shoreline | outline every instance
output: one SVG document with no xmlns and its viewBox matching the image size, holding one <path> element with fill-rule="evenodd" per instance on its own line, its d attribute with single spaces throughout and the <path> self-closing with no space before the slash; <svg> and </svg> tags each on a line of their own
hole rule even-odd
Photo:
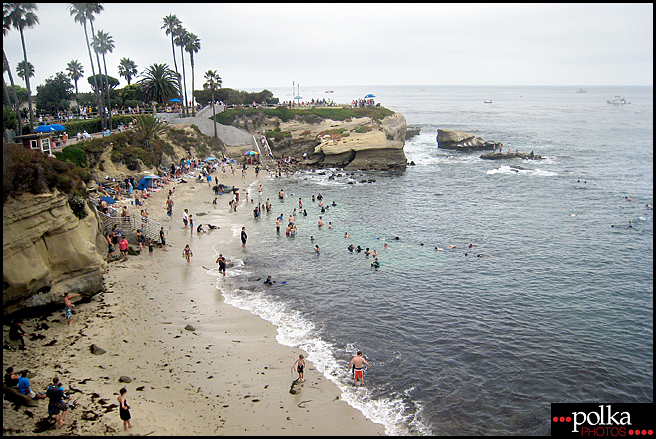
<svg viewBox="0 0 656 439">
<path fill-rule="evenodd" d="M 276 340 L 276 327 L 259 317 L 226 303 L 217 286 L 224 280 L 207 274 L 215 268 L 216 252 L 225 254 L 230 268 L 231 259 L 249 257 L 257 243 L 249 238 L 245 251 L 231 229 L 240 226 L 252 211 L 246 203 L 247 187 L 255 182 L 252 166 L 243 181 L 238 175 L 218 178 L 220 183 L 240 187 L 240 203 L 237 214 L 228 211 L 228 196 L 218 196 L 218 204 L 213 206 L 214 193 L 205 183 L 172 184 L 155 193 L 146 204 L 153 219 L 171 227 L 167 237 L 167 253 L 156 247 L 152 257 L 146 251 L 123 262 L 111 263 L 105 276 L 106 291 L 75 307 L 74 323 L 69 328 L 59 310 L 48 317 L 25 319 L 27 351 L 4 351 L 3 368 L 13 366 L 16 370 L 29 369 L 36 374 L 30 381 L 35 392 L 43 391 L 54 375 L 59 376 L 72 400 L 78 398 L 77 407 L 68 413 L 65 426 L 39 434 L 154 434 L 158 435 L 221 434 L 350 435 L 355 431 L 367 435 L 384 435 L 384 426 L 367 420 L 361 412 L 341 400 L 339 387 L 324 377 L 309 360 L 305 375 L 306 381 L 297 395 L 290 394 L 290 384 L 297 374 L 289 368 L 303 350 L 281 345 Z M 39 401 L 36 407 L 12 409 L 13 404 L 5 400 L 3 408 L 3 434 L 33 435 L 36 422 L 47 417 L 47 402 Z M 125 433 L 115 405 L 119 388 L 128 388 L 126 398 L 131 408 L 133 430 Z M 186 207 L 193 216 L 195 225 L 211 223 L 221 227 L 200 236 L 184 229 L 180 216 Z M 174 214 L 172 220 L 167 219 L 164 207 L 168 189 L 174 186 Z M 187 242 L 195 254 L 189 265 L 180 255 Z M 108 351 L 97 356 L 90 353 L 91 343 Z M 34 331 L 36 324 L 45 321 L 51 327 L 45 331 Z M 118 382 L 121 375 L 130 376 L 132 383 Z M 32 341 L 32 332 L 45 338 Z M 184 330 L 189 323 L 195 330 Z M 133 214 L 137 206 L 129 206 Z"/>
</svg>

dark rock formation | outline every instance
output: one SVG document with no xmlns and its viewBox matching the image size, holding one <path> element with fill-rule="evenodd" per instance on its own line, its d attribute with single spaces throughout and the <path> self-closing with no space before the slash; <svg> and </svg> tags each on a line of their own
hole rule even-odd
<svg viewBox="0 0 656 439">
<path fill-rule="evenodd" d="M 523 152 L 515 153 L 509 153 L 494 152 L 490 153 L 487 153 L 480 156 L 480 158 L 485 159 L 491 160 L 510 159 L 517 159 L 536 160 L 540 160 L 543 158 L 539 155 L 537 155 L 530 153 L 521 153 Z"/>
<path fill-rule="evenodd" d="M 101 355 L 107 352 L 103 349 L 94 344 L 92 344 L 90 348 L 91 353 L 95 355 Z"/>
<path fill-rule="evenodd" d="M 469 133 L 457 131 L 438 129 L 437 138 L 438 148 L 445 149 L 466 151 L 481 150 L 492 150 L 499 146 L 502 146 L 502 144 L 489 141 L 485 141 L 481 138 Z"/>
</svg>

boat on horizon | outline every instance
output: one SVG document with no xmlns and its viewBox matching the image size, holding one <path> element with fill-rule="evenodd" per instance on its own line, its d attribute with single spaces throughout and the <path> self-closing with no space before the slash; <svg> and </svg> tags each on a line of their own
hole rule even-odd
<svg viewBox="0 0 656 439">
<path fill-rule="evenodd" d="M 616 96 L 612 99 L 607 101 L 608 104 L 614 104 L 618 105 L 627 104 L 631 104 L 624 99 L 619 96 Z"/>
<path fill-rule="evenodd" d="M 581 88 L 578 88 L 580 89 L 575 92 L 579 93 L 586 93 L 586 91 Z"/>
<path fill-rule="evenodd" d="M 325 91 L 325 93 L 334 93 L 334 91 L 332 90 L 329 90 Z"/>
<path fill-rule="evenodd" d="M 491 104 L 492 102 L 492 100 L 486 100 L 488 101 L 484 101 L 484 103 L 487 103 Z"/>
</svg>

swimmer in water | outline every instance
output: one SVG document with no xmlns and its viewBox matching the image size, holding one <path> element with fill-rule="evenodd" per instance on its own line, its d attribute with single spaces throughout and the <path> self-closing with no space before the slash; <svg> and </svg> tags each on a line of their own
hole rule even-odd
<svg viewBox="0 0 656 439">
<path fill-rule="evenodd" d="M 384 243 L 384 249 L 388 249 L 389 247 L 390 246 L 386 243 Z"/>
<path fill-rule="evenodd" d="M 347 238 L 350 236 L 347 231 L 346 233 L 345 231 L 344 237 Z"/>
<path fill-rule="evenodd" d="M 446 248 L 448 249 L 452 249 L 457 247 L 454 245 L 450 245 Z"/>
<path fill-rule="evenodd" d="M 435 247 L 435 250 L 441 251 L 445 251 L 445 249 L 439 247 Z"/>
</svg>

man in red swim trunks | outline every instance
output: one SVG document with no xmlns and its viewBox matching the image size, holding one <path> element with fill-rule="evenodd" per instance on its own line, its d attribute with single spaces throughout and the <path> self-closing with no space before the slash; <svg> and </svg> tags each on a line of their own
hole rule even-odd
<svg viewBox="0 0 656 439">
<path fill-rule="evenodd" d="M 358 351 L 356 355 L 352 359 L 349 364 L 349 370 L 353 365 L 354 375 L 354 386 L 357 386 L 358 379 L 362 380 L 361 381 L 361 385 L 364 385 L 363 372 L 363 365 L 366 364 L 369 370 L 370 366 L 371 367 L 369 363 L 363 358 L 361 351 Z"/>
</svg>

